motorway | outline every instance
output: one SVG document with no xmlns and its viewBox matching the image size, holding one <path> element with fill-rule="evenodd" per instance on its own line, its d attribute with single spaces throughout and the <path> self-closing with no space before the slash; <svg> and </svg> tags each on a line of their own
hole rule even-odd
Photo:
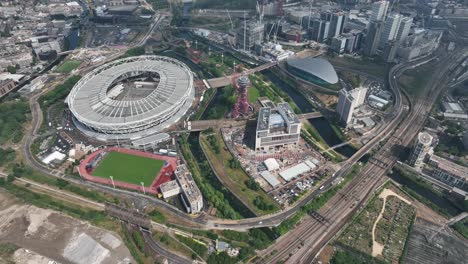
<svg viewBox="0 0 468 264">
<path fill-rule="evenodd" d="M 386 131 L 383 131 L 382 135 L 378 141 L 387 140 L 385 144 L 363 168 L 359 174 L 324 206 L 317 213 L 326 220 L 318 221 L 313 218 L 306 219 L 293 230 L 278 239 L 276 243 L 269 248 L 261 252 L 262 260 L 272 263 L 284 261 L 284 263 L 312 263 L 316 255 L 320 250 L 344 225 L 358 209 L 362 207 L 367 199 L 372 195 L 374 191 L 386 181 L 385 176 L 397 161 L 401 150 L 405 147 L 410 145 L 415 135 L 420 131 L 429 112 L 439 93 L 443 90 L 450 79 L 450 73 L 461 61 L 465 56 L 460 56 L 461 52 L 465 53 L 466 49 L 451 54 L 440 60 L 434 75 L 430 77 L 429 87 L 426 87 L 425 94 L 414 102 L 408 115 L 403 114 L 405 113 L 401 98 L 401 93 L 398 88 L 397 78 L 407 69 L 421 64 L 425 61 L 416 61 L 406 65 L 398 65 L 389 72 L 389 83 L 399 97 L 400 110 Z"/>
</svg>

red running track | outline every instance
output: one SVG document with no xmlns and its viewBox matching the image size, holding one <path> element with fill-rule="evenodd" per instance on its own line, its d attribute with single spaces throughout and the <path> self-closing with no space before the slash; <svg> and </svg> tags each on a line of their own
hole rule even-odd
<svg viewBox="0 0 468 264">
<path fill-rule="evenodd" d="M 92 175 L 92 171 L 88 172 L 86 169 L 86 165 L 96 157 L 96 156 L 105 151 L 110 152 L 119 152 L 139 156 L 161 160 L 165 161 L 167 163 L 161 169 L 156 176 L 150 187 L 144 187 L 144 191 L 155 195 L 159 193 L 159 186 L 163 183 L 170 181 L 177 165 L 177 158 L 159 155 L 136 150 L 122 148 L 116 147 L 112 147 L 108 148 L 102 149 L 92 153 L 82 160 L 79 166 L 79 173 L 81 177 L 89 181 L 112 186 L 112 180 L 98 177 Z M 140 185 L 133 184 L 114 180 L 115 186 L 121 188 L 139 191 L 143 192 L 143 187 Z"/>
</svg>

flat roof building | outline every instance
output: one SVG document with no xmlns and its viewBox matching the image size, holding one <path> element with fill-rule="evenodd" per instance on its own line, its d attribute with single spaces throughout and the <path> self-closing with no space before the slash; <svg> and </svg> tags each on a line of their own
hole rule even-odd
<svg viewBox="0 0 468 264">
<path fill-rule="evenodd" d="M 260 109 L 257 121 L 255 149 L 258 150 L 273 148 L 279 146 L 283 146 L 291 144 L 297 144 L 300 138 L 301 123 L 296 115 L 288 103 L 279 103 L 276 108 L 266 107 L 259 108 Z"/>
<path fill-rule="evenodd" d="M 191 174 L 185 164 L 180 164 L 182 165 L 178 165 L 174 173 L 182 191 L 182 196 L 181 194 L 182 201 L 188 213 L 195 214 L 201 212 L 203 205 L 203 198 L 201 193 L 193 179 Z"/>
<path fill-rule="evenodd" d="M 468 167 L 462 166 L 443 158 L 439 157 L 435 155 L 431 155 L 429 159 L 429 163 L 433 166 L 432 174 L 431 176 L 447 184 L 452 187 L 456 187 L 465 191 L 468 191 Z"/>
<path fill-rule="evenodd" d="M 260 173 L 261 177 L 266 181 L 274 188 L 280 185 L 280 181 L 268 171 L 264 171 Z"/>
<path fill-rule="evenodd" d="M 12 79 L 9 79 L 5 80 L 0 80 L 0 98 L 1 98 L 7 94 L 16 87 L 15 83 Z"/>
<path fill-rule="evenodd" d="M 159 187 L 164 199 L 167 199 L 177 195 L 181 193 L 181 189 L 177 181 L 176 180 L 172 180 L 172 181 L 167 182 L 160 185 L 160 187 Z"/>
</svg>

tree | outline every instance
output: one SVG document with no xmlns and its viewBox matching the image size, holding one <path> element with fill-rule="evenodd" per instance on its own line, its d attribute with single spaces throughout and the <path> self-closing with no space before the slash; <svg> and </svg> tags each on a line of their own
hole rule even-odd
<svg viewBox="0 0 468 264">
<path fill-rule="evenodd" d="M 17 70 L 15 66 L 10 65 L 10 66 L 7 67 L 7 71 L 12 74 L 16 74 L 16 70 Z"/>
<path fill-rule="evenodd" d="M 252 190 L 257 191 L 259 190 L 259 185 L 253 178 L 249 178 L 246 182 L 247 187 Z M 257 198 L 259 198 L 258 196 Z"/>
</svg>

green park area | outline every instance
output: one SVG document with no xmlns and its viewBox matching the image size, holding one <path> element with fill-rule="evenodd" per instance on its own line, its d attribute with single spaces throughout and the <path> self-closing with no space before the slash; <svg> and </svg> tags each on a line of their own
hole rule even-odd
<svg viewBox="0 0 468 264">
<path fill-rule="evenodd" d="M 398 83 L 409 95 L 418 96 L 430 82 L 434 67 L 433 63 L 428 63 L 418 67 L 405 71 L 403 75 L 398 79 Z"/>
<path fill-rule="evenodd" d="M 260 95 L 260 94 L 258 89 L 254 87 L 250 87 L 248 90 L 248 97 L 249 103 L 255 103 Z"/>
<path fill-rule="evenodd" d="M 64 62 L 59 66 L 55 69 L 55 72 L 60 73 L 69 73 L 78 67 L 81 63 L 80 61 L 76 60 L 68 60 Z"/>
<path fill-rule="evenodd" d="M 165 161 L 117 152 L 109 152 L 92 174 L 95 176 L 108 179 L 111 175 L 115 181 L 124 182 L 139 185 L 143 182 L 144 186 L 149 187 L 154 180 L 156 176 L 161 169 Z"/>
<path fill-rule="evenodd" d="M 202 135 L 200 138 L 200 144 L 215 173 L 223 184 L 225 186 L 234 194 L 252 211 L 259 215 L 270 213 L 277 211 L 278 207 L 274 201 L 265 193 L 251 177 L 248 176 L 242 168 L 238 160 L 233 157 L 231 153 L 227 148 L 220 134 L 218 133 L 214 133 L 210 135 Z"/>
<path fill-rule="evenodd" d="M 22 99 L 17 100 L 5 101 L 0 104 L 0 144 L 4 144 L 11 140 L 14 144 L 20 142 L 23 136 L 23 126 L 29 119 L 29 106 L 26 100 Z"/>
</svg>

